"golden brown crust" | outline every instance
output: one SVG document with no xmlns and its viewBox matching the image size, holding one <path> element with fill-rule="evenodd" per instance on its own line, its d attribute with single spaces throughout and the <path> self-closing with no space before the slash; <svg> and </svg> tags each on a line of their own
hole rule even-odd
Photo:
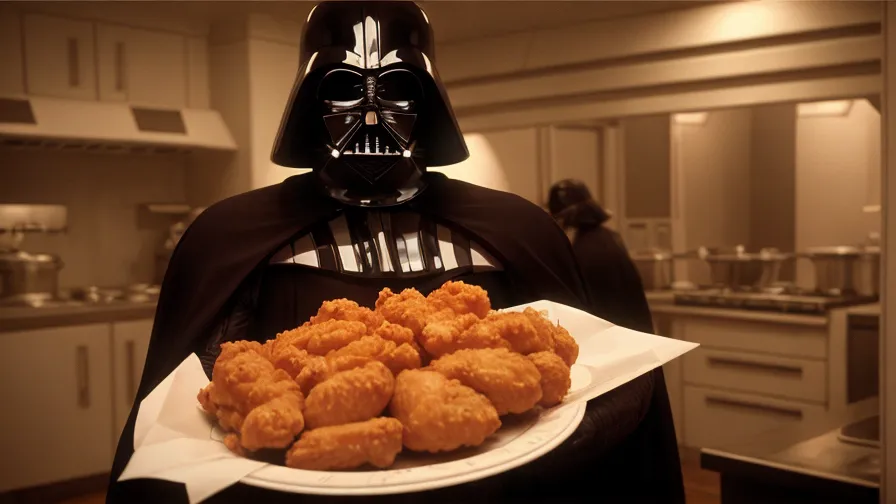
<svg viewBox="0 0 896 504">
<path fill-rule="evenodd" d="M 372 361 L 361 367 L 339 372 L 314 387 L 307 397 L 304 418 L 309 429 L 364 421 L 378 416 L 387 406 L 393 394 L 395 379 L 387 367 L 378 361 Z"/>
<path fill-rule="evenodd" d="M 309 470 L 342 470 L 353 469 L 368 464 L 382 469 L 393 465 L 396 456 L 402 449 L 402 439 L 403 425 L 395 418 L 375 418 L 366 421 L 336 426 L 324 427 L 303 433 L 301 437 L 289 450 L 286 457 L 286 465 L 293 468 Z"/>
<path fill-rule="evenodd" d="M 527 356 L 530 361 L 534 364 L 540 373 L 541 377 L 541 381 L 542 397 L 538 404 L 544 407 L 551 407 L 561 403 L 563 399 L 567 394 L 571 385 L 570 367 L 565 363 L 561 357 L 552 352 L 538 352 Z"/>
</svg>

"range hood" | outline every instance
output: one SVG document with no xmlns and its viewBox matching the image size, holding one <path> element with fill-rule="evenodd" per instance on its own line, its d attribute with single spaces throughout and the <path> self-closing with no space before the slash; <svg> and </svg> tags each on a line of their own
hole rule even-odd
<svg viewBox="0 0 896 504">
<path fill-rule="evenodd" d="M 178 110 L 145 108 L 118 103 L 61 99 L 29 96 L 24 98 L 0 98 L 0 143 L 13 146 L 23 146 L 113 151 L 180 152 L 196 150 L 233 151 L 238 147 L 218 111 L 203 109 L 182 109 Z"/>
</svg>

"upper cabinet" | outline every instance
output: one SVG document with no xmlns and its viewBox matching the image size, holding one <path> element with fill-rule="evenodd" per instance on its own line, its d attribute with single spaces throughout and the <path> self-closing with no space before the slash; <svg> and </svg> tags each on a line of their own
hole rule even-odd
<svg viewBox="0 0 896 504">
<path fill-rule="evenodd" d="M 62 98 L 93 100 L 97 97 L 95 56 L 94 23 L 36 14 L 25 14 L 24 19 L 24 51 L 27 91 L 31 94 Z"/>
<path fill-rule="evenodd" d="M 22 20 L 18 13 L 7 6 L 0 5 L 0 95 L 12 96 L 24 94 L 25 90 L 24 83 L 24 65 L 22 49 Z"/>
<path fill-rule="evenodd" d="M 209 92 L 207 40 L 203 37 L 97 22 L 33 13 L 18 14 L 15 10 L 7 9 L 0 18 L 0 95 L 20 95 L 24 93 L 38 96 L 128 103 L 138 107 L 163 109 L 208 108 Z"/>
<path fill-rule="evenodd" d="M 156 108 L 184 108 L 187 104 L 187 78 L 186 37 L 179 35 L 114 25 L 97 24 L 98 79 L 100 101 L 126 101 L 137 106 Z"/>
</svg>

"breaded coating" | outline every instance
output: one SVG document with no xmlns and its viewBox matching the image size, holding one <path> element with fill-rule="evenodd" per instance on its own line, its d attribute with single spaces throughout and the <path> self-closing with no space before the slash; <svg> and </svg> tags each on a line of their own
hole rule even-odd
<svg viewBox="0 0 896 504">
<path fill-rule="evenodd" d="M 422 369 L 402 371 L 396 379 L 395 390 L 389 409 L 391 414 L 404 425 L 403 445 L 410 450 L 428 452 L 450 451 L 465 446 L 479 446 L 502 425 L 496 410 L 486 397 L 463 385 L 456 380 L 450 380 L 438 372 Z"/>
<path fill-rule="evenodd" d="M 461 350 L 433 361 L 429 367 L 450 379 L 456 379 L 461 383 L 486 396 L 494 406 L 499 415 L 524 413 L 534 407 L 542 399 L 541 376 L 535 364 L 522 355 L 502 348 L 500 349 L 471 349 Z"/>
<path fill-rule="evenodd" d="M 323 382 L 336 373 L 347 370 L 362 367 L 373 359 L 362 356 L 347 355 L 331 359 L 324 357 L 314 356 L 294 380 L 298 383 L 303 393 L 306 397 L 316 385 Z"/>
<path fill-rule="evenodd" d="M 225 343 L 213 369 L 212 382 L 199 392 L 198 400 L 207 412 L 216 416 L 221 427 L 225 430 L 240 433 L 241 447 L 251 450 L 266 448 L 282 448 L 288 446 L 304 428 L 304 419 L 302 413 L 304 398 L 299 387 L 285 371 L 275 368 L 265 356 L 259 343 L 242 341 L 233 343 Z"/>
<path fill-rule="evenodd" d="M 421 349 L 417 343 L 413 330 L 400 325 L 385 321 L 372 334 L 393 342 L 397 345 L 408 344 L 420 353 Z"/>
<path fill-rule="evenodd" d="M 396 345 L 396 343 L 375 335 L 371 335 L 362 338 L 340 349 L 329 353 L 327 358 L 332 359 L 349 356 L 356 356 L 365 357 L 379 361 L 386 365 L 395 376 L 405 369 L 415 369 L 421 367 L 421 358 L 419 353 L 409 344 Z"/>
<path fill-rule="evenodd" d="M 566 329 L 558 325 L 554 325 L 553 337 L 554 343 L 554 352 L 570 367 L 576 362 L 579 352 L 579 347 L 574 338 L 570 335 Z"/>
<path fill-rule="evenodd" d="M 388 404 L 394 390 L 395 378 L 385 365 L 377 361 L 372 361 L 361 367 L 336 373 L 312 389 L 307 398 L 304 414 L 306 423 L 309 429 L 364 421 L 378 416 Z"/>
<path fill-rule="evenodd" d="M 491 314 L 468 329 L 460 337 L 462 348 L 497 348 L 493 346 L 467 346 L 467 341 L 473 342 L 490 341 L 499 338 L 505 340 L 513 351 L 524 355 L 542 351 L 551 351 L 555 346 L 550 332 L 540 331 L 533 325 L 529 317 L 525 313 L 511 312 L 502 312 Z"/>
<path fill-rule="evenodd" d="M 439 288 L 430 293 L 427 297 L 427 301 L 438 311 L 448 309 L 457 315 L 473 314 L 480 318 L 484 318 L 491 310 L 491 305 L 487 292 L 479 286 L 472 285 L 459 281 L 448 281 Z"/>
<path fill-rule="evenodd" d="M 368 333 L 377 329 L 384 321 L 383 316 L 366 307 L 361 307 L 355 302 L 345 298 L 323 302 L 316 316 L 311 317 L 310 322 L 313 324 L 319 324 L 329 320 L 355 321 L 364 323 L 367 328 Z"/>
<path fill-rule="evenodd" d="M 536 367 L 541 375 L 541 379 L 540 383 L 542 391 L 542 397 L 538 404 L 544 407 L 551 407 L 561 403 L 563 399 L 567 394 L 571 386 L 571 382 L 570 367 L 564 362 L 562 358 L 555 353 L 551 352 L 538 352 L 526 356 Z"/>
<path fill-rule="evenodd" d="M 429 323 L 424 329 L 420 337 L 421 344 L 426 352 L 434 358 L 449 354 L 461 349 L 476 348 L 510 348 L 510 343 L 501 337 L 497 331 L 487 331 L 471 332 L 467 330 L 481 321 L 475 314 L 468 314 L 456 317 L 449 317 Z"/>
<path fill-rule="evenodd" d="M 402 439 L 403 425 L 395 418 L 375 418 L 366 421 L 335 426 L 324 427 L 303 433 L 301 437 L 289 450 L 286 457 L 286 465 L 293 468 L 319 471 L 352 469 L 368 464 L 382 469 L 393 465 L 396 456 L 402 449 Z"/>
<path fill-rule="evenodd" d="M 284 351 L 283 346 L 292 346 L 299 350 L 304 350 L 313 355 L 324 356 L 329 352 L 342 347 L 353 341 L 360 339 L 368 333 L 367 326 L 362 322 L 330 319 L 316 324 L 307 323 L 298 328 L 280 333 L 276 337 L 273 341 L 265 343 L 268 354 L 278 351 L 282 355 Z"/>
<path fill-rule="evenodd" d="M 419 337 L 430 318 L 436 310 L 417 289 L 405 289 L 399 294 L 395 294 L 387 287 L 380 292 L 375 305 L 376 312 L 382 315 L 389 322 L 403 326 L 411 330 L 415 336 Z"/>
</svg>

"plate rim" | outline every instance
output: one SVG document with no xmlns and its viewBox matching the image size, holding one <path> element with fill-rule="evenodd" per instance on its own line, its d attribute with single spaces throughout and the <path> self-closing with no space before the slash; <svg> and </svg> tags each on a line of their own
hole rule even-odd
<svg viewBox="0 0 896 504">
<path fill-rule="evenodd" d="M 517 456 L 505 463 L 492 465 L 481 470 L 468 472 L 458 475 L 448 475 L 434 481 L 392 484 L 372 488 L 322 487 L 307 487 L 258 478 L 250 474 L 240 479 L 241 483 L 251 486 L 293 494 L 339 496 L 364 496 L 404 494 L 445 488 L 483 479 L 514 469 L 538 459 L 550 452 L 565 441 L 577 430 L 584 418 L 586 407 L 585 403 L 562 405 L 552 413 L 556 414 L 564 410 L 561 414 L 568 415 L 569 419 L 560 431 L 548 441 L 523 456 Z M 327 475 L 328 471 L 308 471 Z"/>
</svg>

